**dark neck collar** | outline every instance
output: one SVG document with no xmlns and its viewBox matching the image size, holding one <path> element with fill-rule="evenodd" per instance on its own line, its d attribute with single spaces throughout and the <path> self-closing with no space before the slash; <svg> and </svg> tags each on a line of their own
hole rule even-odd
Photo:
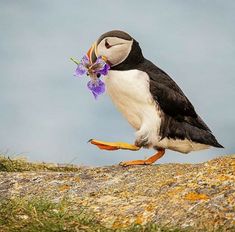
<svg viewBox="0 0 235 232">
<path fill-rule="evenodd" d="M 121 63 L 113 67 L 111 67 L 111 70 L 125 70 L 136 69 L 137 66 L 144 61 L 144 57 L 142 53 L 141 49 L 137 41 L 135 40 L 133 40 L 132 48 L 131 49 L 130 53 L 126 59 Z"/>
</svg>

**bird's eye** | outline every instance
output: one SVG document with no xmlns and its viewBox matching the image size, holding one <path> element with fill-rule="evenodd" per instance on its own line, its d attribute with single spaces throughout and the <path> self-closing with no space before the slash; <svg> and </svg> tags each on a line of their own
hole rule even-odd
<svg viewBox="0 0 235 232">
<path fill-rule="evenodd" d="M 108 50 L 111 46 L 108 42 L 109 41 L 105 40 L 105 46 Z"/>
</svg>

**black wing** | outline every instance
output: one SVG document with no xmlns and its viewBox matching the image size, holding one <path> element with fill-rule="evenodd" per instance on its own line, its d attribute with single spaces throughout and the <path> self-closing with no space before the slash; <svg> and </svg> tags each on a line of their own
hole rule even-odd
<svg viewBox="0 0 235 232">
<path fill-rule="evenodd" d="M 171 138 L 177 138 L 182 139 L 186 138 L 191 140 L 197 142 L 210 145 L 217 147 L 222 147 L 217 141 L 206 124 L 203 121 L 197 114 L 192 104 L 184 94 L 177 84 L 169 77 L 169 75 L 149 61 L 145 60 L 142 64 L 139 69 L 146 72 L 149 76 L 150 80 L 150 91 L 154 99 L 160 107 L 164 115 L 163 118 L 160 131 L 162 138 L 166 137 Z"/>
</svg>

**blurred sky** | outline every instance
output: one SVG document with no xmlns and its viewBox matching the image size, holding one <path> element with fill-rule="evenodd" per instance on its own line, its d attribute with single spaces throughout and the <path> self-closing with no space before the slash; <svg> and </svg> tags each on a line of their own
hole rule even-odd
<svg viewBox="0 0 235 232">
<path fill-rule="evenodd" d="M 0 0 L 0 68 L 1 72 L 0 83 L 0 152 L 10 155 L 23 154 L 33 161 L 45 161 L 65 163 L 71 162 L 86 165 L 105 165 L 114 164 L 124 160 L 146 157 L 152 155 L 153 150 L 145 150 L 136 152 L 126 151 L 120 151 L 108 152 L 99 150 L 87 143 L 90 138 L 95 138 L 107 141 L 123 141 L 132 143 L 134 139 L 134 131 L 113 105 L 108 96 L 101 96 L 96 102 L 86 87 L 87 79 L 78 79 L 73 76 L 75 65 L 68 59 L 71 57 L 80 58 L 101 34 L 112 29 L 120 29 L 128 32 L 139 42 L 145 56 L 168 73 L 179 85 L 194 105 L 197 111 L 209 126 L 220 143 L 224 145 L 226 149 L 213 149 L 182 155 L 180 153 L 168 151 L 159 163 L 172 162 L 201 162 L 223 154 L 233 153 L 235 149 L 235 35 L 235 1 L 209 0 L 146 1 L 122 0 L 115 1 L 107 0 L 92 1 L 66 0 L 39 0 L 35 1 L 19 0 L 4 1 Z"/>
</svg>

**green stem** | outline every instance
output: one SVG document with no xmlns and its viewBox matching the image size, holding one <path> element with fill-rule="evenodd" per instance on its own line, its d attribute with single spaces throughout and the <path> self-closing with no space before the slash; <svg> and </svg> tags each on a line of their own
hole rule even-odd
<svg viewBox="0 0 235 232">
<path fill-rule="evenodd" d="M 74 63 L 78 65 L 80 63 L 78 61 L 71 57 L 70 60 L 72 60 Z"/>
</svg>

